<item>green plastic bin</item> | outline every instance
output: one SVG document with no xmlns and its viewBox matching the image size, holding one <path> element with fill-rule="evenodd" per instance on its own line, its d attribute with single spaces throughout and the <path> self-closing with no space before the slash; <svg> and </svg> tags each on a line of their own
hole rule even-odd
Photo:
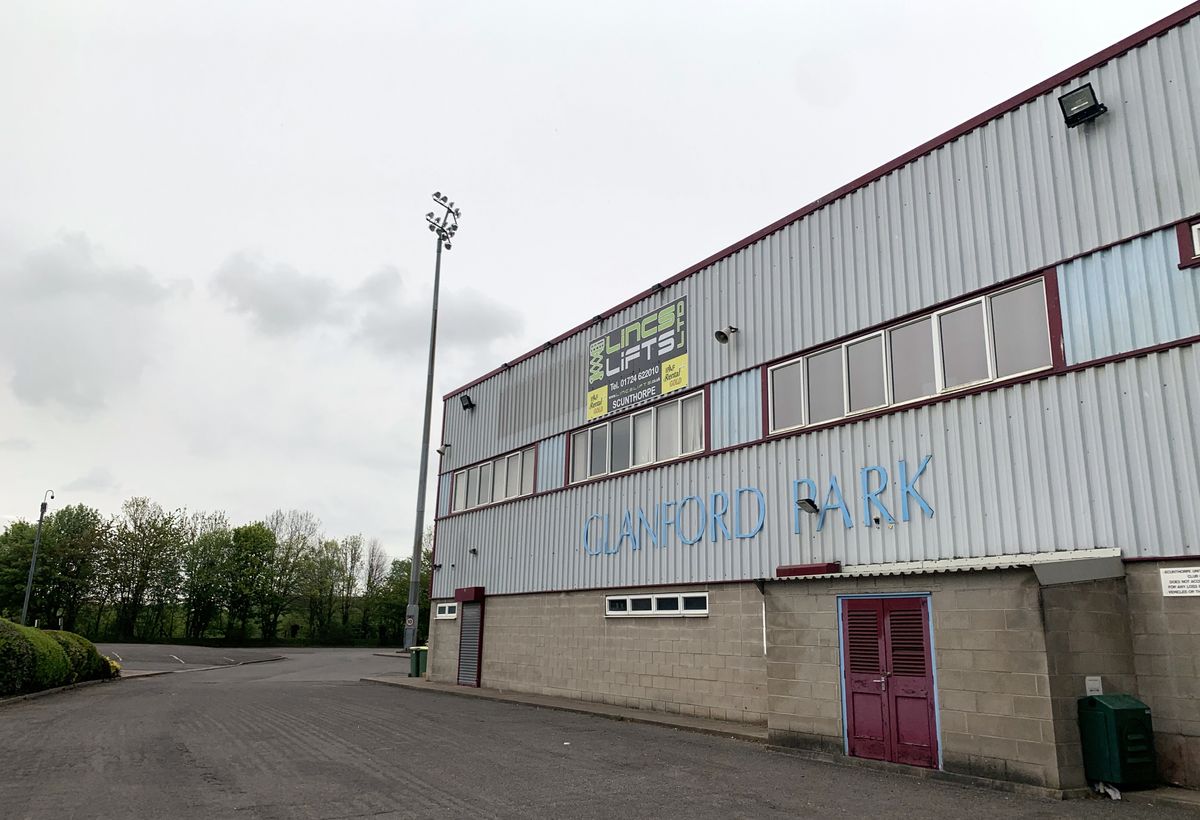
<svg viewBox="0 0 1200 820">
<path fill-rule="evenodd" d="M 1121 786 L 1154 785 L 1158 780 L 1154 747 L 1151 711 L 1143 702 L 1127 694 L 1085 696 L 1078 700 L 1078 715 L 1086 779 Z"/>
<path fill-rule="evenodd" d="M 428 646 L 419 646 L 410 648 L 410 666 L 409 677 L 423 677 L 427 670 L 428 650 Z"/>
</svg>

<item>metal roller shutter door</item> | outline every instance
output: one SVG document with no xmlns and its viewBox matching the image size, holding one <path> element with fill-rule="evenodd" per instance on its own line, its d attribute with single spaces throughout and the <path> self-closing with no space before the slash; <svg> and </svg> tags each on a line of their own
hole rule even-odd
<svg viewBox="0 0 1200 820">
<path fill-rule="evenodd" d="M 457 680 L 458 685 L 479 686 L 480 681 L 479 671 L 482 618 L 482 603 L 465 603 L 461 605 L 459 650 Z"/>
</svg>

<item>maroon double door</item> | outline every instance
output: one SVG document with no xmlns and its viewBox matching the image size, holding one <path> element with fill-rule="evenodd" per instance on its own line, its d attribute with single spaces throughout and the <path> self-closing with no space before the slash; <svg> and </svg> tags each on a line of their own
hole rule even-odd
<svg viewBox="0 0 1200 820">
<path fill-rule="evenodd" d="M 928 625 L 928 600 L 923 597 L 883 598 L 845 599 L 842 619 L 848 744 L 850 755 L 927 767 L 937 767 L 938 755 L 933 672 Z"/>
</svg>

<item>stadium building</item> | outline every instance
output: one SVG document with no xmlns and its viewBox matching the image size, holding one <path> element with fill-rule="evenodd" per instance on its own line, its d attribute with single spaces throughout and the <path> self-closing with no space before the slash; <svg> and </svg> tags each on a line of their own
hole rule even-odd
<svg viewBox="0 0 1200 820">
<path fill-rule="evenodd" d="M 639 294 L 445 396 L 428 673 L 432 679 L 763 725 L 774 743 L 1063 790 L 1085 786 L 1075 700 L 1091 689 L 1132 694 L 1152 707 L 1160 772 L 1169 782 L 1200 786 L 1200 71 L 1200 2 L 1028 90 Z"/>
</svg>

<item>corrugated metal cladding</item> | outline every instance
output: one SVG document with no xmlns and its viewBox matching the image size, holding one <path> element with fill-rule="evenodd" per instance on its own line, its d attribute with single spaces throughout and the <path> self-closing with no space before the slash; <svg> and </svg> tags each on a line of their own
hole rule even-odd
<svg viewBox="0 0 1200 820">
<path fill-rule="evenodd" d="M 448 470 L 583 424 L 587 341 L 681 294 L 690 296 L 693 346 L 689 364 L 691 384 L 700 384 L 1128 237 L 1200 212 L 1200 22 L 1195 18 L 1086 74 L 1110 112 L 1087 126 L 1066 129 L 1056 98 L 1065 88 L 1042 96 L 689 277 L 468 391 L 479 407 L 468 414 L 453 400 L 448 410 L 446 440 L 454 444 Z M 712 331 L 732 323 L 741 329 L 732 344 L 714 344 Z"/>
<path fill-rule="evenodd" d="M 489 594 L 716 581 L 773 577 L 777 565 L 833 561 L 851 565 L 1116 547 L 1128 555 L 1200 555 L 1200 520 L 1193 501 L 1200 496 L 1200 436 L 1194 418 L 1200 403 L 1200 347 L 1190 346 L 745 448 L 454 517 L 439 522 L 435 595 L 444 598 L 460 587 L 483 585 Z M 767 511 L 764 529 L 753 538 L 681 544 L 677 536 L 668 547 L 631 550 L 627 541 L 615 555 L 585 555 L 581 532 L 590 514 L 606 514 L 617 532 L 626 509 L 651 511 L 652 505 L 722 490 L 733 496 L 739 486 L 755 486 L 765 494 Z M 855 525 L 847 530 L 836 511 L 828 514 L 823 531 L 815 533 L 816 517 L 801 515 L 801 535 L 792 533 L 792 481 L 810 476 L 822 499 L 831 474 L 837 474 Z M 859 470 L 872 464 L 887 468 L 890 481 L 880 498 L 898 520 L 893 527 L 864 526 Z M 906 459 L 910 477 L 926 454 L 933 460 L 915 486 L 935 512 L 926 519 L 913 500 L 910 522 L 901 521 L 897 461 Z"/>
<path fill-rule="evenodd" d="M 452 500 L 451 492 L 452 488 L 452 474 L 448 473 L 439 476 L 439 484 L 437 510 L 438 517 L 446 515 L 450 512 Z"/>
<path fill-rule="evenodd" d="M 560 435 L 540 442 L 538 447 L 537 462 L 536 491 L 543 492 L 561 487 L 565 481 L 565 467 L 566 435 Z"/>
<path fill-rule="evenodd" d="M 1064 325 L 1064 343 L 1067 362 L 1073 364 L 1172 341 L 1200 334 L 1200 277 L 1195 270 L 1179 270 L 1179 251 L 1174 229 L 1168 229 L 1061 266 L 1059 283 Z"/>
<path fill-rule="evenodd" d="M 760 371 L 754 369 L 712 384 L 710 391 L 711 444 L 713 450 L 744 443 L 762 437 L 762 389 Z"/>
</svg>

